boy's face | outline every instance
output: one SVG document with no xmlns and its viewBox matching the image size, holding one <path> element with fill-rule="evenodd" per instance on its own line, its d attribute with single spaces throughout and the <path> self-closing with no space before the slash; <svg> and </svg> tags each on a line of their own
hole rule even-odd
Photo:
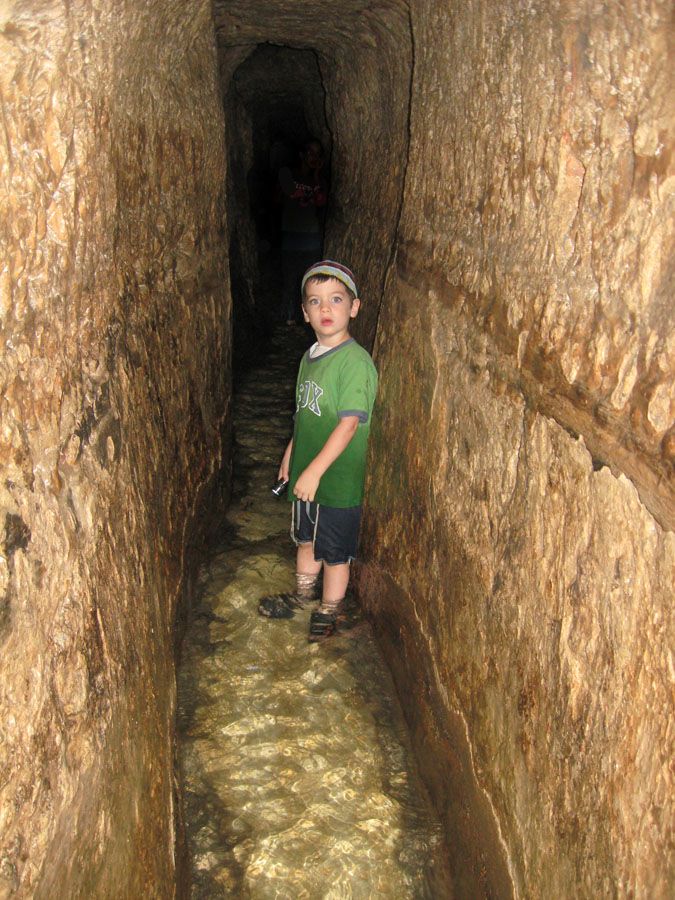
<svg viewBox="0 0 675 900">
<path fill-rule="evenodd" d="M 314 282 L 310 279 L 305 287 L 305 297 L 302 305 L 305 321 L 309 323 L 316 335 L 318 341 L 325 346 L 336 346 L 349 337 L 349 320 L 356 317 L 360 304 L 359 298 L 352 300 L 344 284 L 336 279 L 320 282 Z"/>
</svg>

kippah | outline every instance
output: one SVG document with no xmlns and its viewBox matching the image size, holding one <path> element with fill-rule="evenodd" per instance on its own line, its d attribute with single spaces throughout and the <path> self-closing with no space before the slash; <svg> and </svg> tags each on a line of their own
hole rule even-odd
<svg viewBox="0 0 675 900">
<path fill-rule="evenodd" d="M 340 281 L 352 291 L 356 297 L 358 294 L 353 273 L 346 267 L 337 262 L 330 260 L 322 260 L 312 265 L 305 273 L 302 279 L 301 292 L 304 292 L 305 285 L 309 279 L 317 275 L 326 275 Z"/>
</svg>

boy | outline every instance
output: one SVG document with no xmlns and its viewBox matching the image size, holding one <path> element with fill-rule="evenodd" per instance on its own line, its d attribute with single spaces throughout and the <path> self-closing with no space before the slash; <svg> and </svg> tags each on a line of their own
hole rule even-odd
<svg viewBox="0 0 675 900">
<path fill-rule="evenodd" d="M 377 388 L 377 373 L 370 356 L 349 334 L 350 320 L 356 317 L 360 306 L 353 274 L 349 269 L 331 260 L 324 260 L 310 267 L 302 278 L 302 307 L 304 318 L 314 331 L 317 340 L 302 358 L 297 381 L 294 434 L 284 453 L 279 470 L 279 479 L 289 480 L 289 500 L 293 503 L 291 534 L 297 546 L 296 593 L 262 598 L 258 612 L 272 618 L 286 618 L 315 598 L 320 574 L 323 569 L 323 589 L 321 603 L 310 619 L 309 641 L 320 641 L 334 632 L 348 583 L 350 561 L 356 557 L 370 419 Z"/>
</svg>

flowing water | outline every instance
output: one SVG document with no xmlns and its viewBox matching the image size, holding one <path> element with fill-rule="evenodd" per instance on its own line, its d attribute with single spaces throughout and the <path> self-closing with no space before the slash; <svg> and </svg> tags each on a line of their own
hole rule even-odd
<svg viewBox="0 0 675 900">
<path fill-rule="evenodd" d="M 308 610 L 290 620 L 270 621 L 257 615 L 257 602 L 264 594 L 293 588 L 294 554 L 289 535 L 290 505 L 270 492 L 290 429 L 294 378 L 299 356 L 309 341 L 297 329 L 278 333 L 262 365 L 242 375 L 235 397 L 235 490 L 221 544 L 201 567 L 198 598 L 186 631 L 179 674 L 179 740 L 188 845 L 192 864 L 191 898 L 373 898 L 451 898 L 442 833 L 415 770 L 393 684 L 367 626 L 353 606 L 342 632 L 321 644 L 307 643 Z"/>
</svg>

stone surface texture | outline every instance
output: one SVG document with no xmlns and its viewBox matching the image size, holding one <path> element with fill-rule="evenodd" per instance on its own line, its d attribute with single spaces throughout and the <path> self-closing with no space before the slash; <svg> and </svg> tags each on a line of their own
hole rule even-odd
<svg viewBox="0 0 675 900">
<path fill-rule="evenodd" d="M 675 560 L 672 447 L 674 410 L 672 86 L 669 82 L 670 4 L 596 4 L 577 2 L 431 3 L 411 3 L 415 56 L 409 158 L 396 262 L 389 273 L 375 345 L 382 387 L 372 449 L 360 589 L 386 644 L 416 729 L 462 750 L 475 772 L 477 786 L 496 817 L 518 897 L 667 897 L 673 886 L 673 576 Z"/>
<path fill-rule="evenodd" d="M 368 346 L 374 335 L 382 388 L 372 443 L 370 481 L 359 583 L 398 680 L 428 776 L 452 828 L 465 816 L 467 855 L 491 819 L 518 896 L 665 896 L 672 881 L 673 636 L 674 412 L 672 86 L 670 5 L 664 2 L 598 5 L 581 0 L 376 3 L 233 2 L 214 5 L 221 53 L 233 55 L 264 39 L 317 51 L 326 90 L 329 127 L 333 133 L 335 186 L 327 252 L 352 263 L 362 282 L 365 304 L 355 332 Z M 499 896 L 505 889 L 480 853 L 470 864 L 485 867 L 486 891 Z M 406 176 L 402 209 L 397 181 Z"/>
<path fill-rule="evenodd" d="M 429 783 L 458 847 L 494 897 L 666 897 L 675 879 L 673 868 L 673 612 L 675 444 L 671 8 L 665 0 L 597 4 L 588 0 L 409 0 L 226 0 L 157 3 L 27 2 L 0 3 L 0 59 L 3 257 L 0 263 L 2 530 L 0 569 L 0 895 L 54 896 L 65 882 L 77 896 L 169 896 L 173 875 L 171 624 L 184 566 L 184 534 L 195 507 L 222 458 L 228 420 L 228 294 L 223 276 L 229 245 L 225 197 L 225 136 L 240 128 L 229 161 L 243 172 L 253 156 L 251 107 L 230 93 L 233 75 L 262 42 L 315 52 L 324 86 L 334 173 L 326 251 L 355 267 L 364 301 L 355 334 L 375 351 L 382 385 L 373 437 L 359 589 L 388 654 Z M 245 282 L 252 280 L 252 225 L 240 207 L 239 268 Z M 500 851 L 512 885 L 501 881 Z"/>
<path fill-rule="evenodd" d="M 0 897 L 170 897 L 175 889 L 173 747 L 174 708 L 173 619 L 185 565 L 185 546 L 193 511 L 223 458 L 228 429 L 229 301 L 226 273 L 223 126 L 211 10 L 208 2 L 114 3 L 74 1 L 0 4 L 0 237 L 0 468 Z"/>
</svg>

